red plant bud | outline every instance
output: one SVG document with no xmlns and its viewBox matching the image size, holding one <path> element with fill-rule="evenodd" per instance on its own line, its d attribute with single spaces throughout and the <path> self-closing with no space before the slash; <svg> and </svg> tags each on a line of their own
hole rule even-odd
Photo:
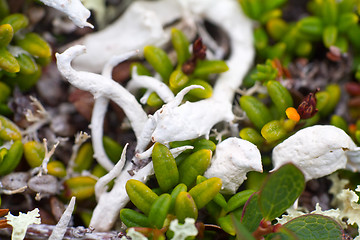
<svg viewBox="0 0 360 240">
<path fill-rule="evenodd" d="M 201 59 L 201 60 L 205 59 L 206 55 L 206 51 L 207 47 L 203 44 L 202 39 L 200 37 L 196 39 L 193 45 L 193 54 L 196 59 Z"/>
<path fill-rule="evenodd" d="M 345 84 L 345 88 L 348 93 L 353 96 L 357 96 L 360 95 L 360 83 L 353 82 L 349 82 Z"/>
<path fill-rule="evenodd" d="M 318 111 L 318 109 L 316 109 L 316 104 L 317 102 L 315 94 L 320 89 L 316 89 L 314 93 L 309 93 L 300 104 L 297 109 L 297 111 L 299 114 L 301 119 L 307 119 L 313 117 Z"/>
<path fill-rule="evenodd" d="M 196 58 L 194 57 L 192 57 L 182 65 L 182 72 L 186 74 L 187 75 L 189 75 L 193 73 L 195 69 L 196 65 Z"/>
</svg>

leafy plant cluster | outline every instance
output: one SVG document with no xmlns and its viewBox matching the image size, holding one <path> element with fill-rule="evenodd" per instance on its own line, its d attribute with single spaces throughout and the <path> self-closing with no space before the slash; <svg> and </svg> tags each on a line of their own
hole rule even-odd
<svg viewBox="0 0 360 240">
<path fill-rule="evenodd" d="M 240 3 L 246 15 L 252 19 L 259 22 L 259 27 L 255 29 L 254 36 L 258 56 L 264 59 L 270 58 L 271 59 L 277 58 L 281 59 L 285 62 L 291 61 L 293 57 L 310 57 L 316 49 L 317 43 L 322 43 L 327 49 L 331 46 L 336 46 L 344 53 L 348 51 L 350 44 L 353 48 L 352 51 L 358 52 L 359 48 L 359 35 L 358 16 L 356 0 L 346 0 L 342 1 L 328 0 L 313 0 L 308 3 L 308 9 L 311 15 L 303 18 L 296 22 L 288 22 L 282 19 L 282 6 L 288 1 L 284 0 L 271 1 L 269 3 L 261 1 L 239 0 Z"/>
<path fill-rule="evenodd" d="M 325 89 L 316 91 L 307 95 L 299 102 L 292 93 L 281 84 L 282 80 L 291 77 L 286 65 L 297 57 L 305 57 L 311 59 L 319 43 L 327 48 L 334 46 L 340 49 L 342 53 L 347 53 L 351 48 L 351 53 L 354 57 L 353 70 L 357 69 L 358 36 L 357 32 L 359 28 L 358 19 L 357 2 L 352 0 L 339 1 L 327 0 L 316 0 L 308 2 L 308 8 L 311 15 L 303 18 L 296 22 L 290 23 L 282 19 L 282 11 L 281 7 L 285 5 L 287 1 L 272 1 L 264 4 L 260 1 L 239 0 L 246 15 L 259 23 L 254 32 L 255 45 L 260 62 L 266 59 L 265 63 L 256 65 L 244 82 L 244 87 L 252 87 L 257 82 L 261 82 L 266 89 L 266 94 L 257 94 L 250 96 L 243 95 L 240 99 L 240 105 L 251 122 L 251 126 L 246 126 L 240 132 L 241 138 L 248 140 L 263 149 L 268 149 L 287 137 L 300 128 L 312 125 L 325 120 L 347 132 L 356 142 L 360 143 L 359 119 L 356 101 L 358 94 L 358 82 L 349 82 L 345 84 L 347 92 L 354 99 L 349 102 L 349 112 L 353 122 L 348 123 L 342 115 L 332 115 L 335 108 L 341 97 L 341 86 L 337 84 L 328 84 Z M 335 60 L 328 52 L 327 57 L 332 61 L 339 61 L 340 54 Z M 354 75 L 357 80 L 358 72 Z M 282 59 L 283 66 L 278 59 Z M 295 112 L 292 108 L 297 108 Z"/>
<path fill-rule="evenodd" d="M 17 86 L 23 91 L 29 90 L 33 86 L 34 86 L 41 75 L 41 68 L 47 64 L 51 59 L 51 48 L 47 42 L 38 34 L 28 30 L 29 20 L 24 14 L 18 13 L 10 14 L 8 5 L 6 0 L 1 0 L 0 3 L 0 72 L 0 114 L 8 116 L 11 116 L 11 111 L 7 104 L 8 98 L 12 95 L 12 91 L 15 86 Z"/>
<path fill-rule="evenodd" d="M 192 53 L 190 53 L 190 43 L 184 34 L 179 30 L 174 28 L 171 32 L 171 41 L 177 56 L 177 62 L 175 68 L 173 65 L 169 57 L 165 51 L 160 48 L 153 46 L 146 46 L 144 49 L 144 56 L 146 60 L 161 78 L 162 81 L 176 94 L 184 88 L 191 85 L 200 85 L 205 89 L 193 89 L 185 96 L 185 100 L 194 101 L 211 97 L 212 93 L 212 86 L 209 82 L 209 75 L 225 72 L 228 68 L 225 62 L 221 60 L 206 60 L 206 47 L 202 42 L 201 38 L 198 38 L 194 43 L 192 49 Z M 163 102 L 156 92 L 152 92 L 147 100 L 147 105 L 154 107 L 159 107 L 163 105 Z M 150 70 L 140 63 L 136 63 L 131 67 L 136 67 L 138 75 L 144 75 L 151 76 Z"/>
<path fill-rule="evenodd" d="M 285 165 L 269 176 L 258 192 L 251 190 L 244 190 L 232 195 L 224 195 L 219 192 L 221 188 L 221 179 L 215 177 L 208 179 L 202 176 L 206 168 L 203 162 L 209 162 L 211 155 L 211 151 L 207 149 L 199 150 L 191 155 L 178 165 L 168 149 L 160 143 L 156 143 L 152 153 L 152 158 L 158 187 L 151 188 L 138 180 L 129 180 L 126 185 L 126 189 L 131 201 L 141 212 L 127 208 L 122 209 L 120 213 L 121 220 L 128 228 L 132 228 L 141 233 L 149 239 L 165 239 L 165 235 L 171 239 L 172 233 L 168 226 L 172 220 L 177 219 L 180 223 L 184 223 L 186 218 L 198 219 L 199 211 L 206 209 L 209 215 L 207 219 L 198 220 L 196 225 L 200 235 L 209 240 L 213 235 L 213 229 L 207 228 L 212 224 L 217 224 L 219 228 L 230 236 L 235 236 L 239 239 L 280 239 L 330 239 L 341 239 L 343 231 L 340 225 L 334 220 L 324 216 L 315 214 L 308 214 L 294 219 L 283 225 L 279 224 L 272 224 L 272 222 L 291 206 L 304 190 L 305 182 L 303 174 L 292 164 Z"/>
<path fill-rule="evenodd" d="M 265 64 L 258 64 L 250 77 L 254 81 L 259 83 L 267 89 L 266 94 L 262 93 L 255 95 L 245 95 L 241 96 L 239 102 L 242 109 L 251 122 L 251 126 L 242 128 L 240 132 L 240 137 L 249 141 L 261 148 L 269 149 L 301 128 L 308 126 L 314 125 L 322 119 L 326 119 L 331 115 L 340 99 L 341 93 L 339 85 L 335 84 L 330 84 L 323 90 L 311 93 L 304 97 L 298 106 L 295 106 L 294 99 L 289 90 L 281 84 L 281 80 L 286 77 L 283 72 L 278 60 L 267 60 Z M 344 125 L 344 118 L 333 114 L 331 123 L 347 131 L 347 124 Z"/>
<path fill-rule="evenodd" d="M 191 144 L 195 149 L 186 151 L 174 158 L 167 147 L 159 143 L 155 144 L 152 154 L 156 182 L 143 183 L 136 180 L 129 180 L 126 185 L 126 190 L 132 203 L 137 209 L 129 206 L 120 212 L 120 219 L 126 226 L 139 232 L 151 239 L 160 239 L 171 238 L 173 234 L 169 227 L 172 220 L 176 219 L 183 225 L 188 217 L 195 219 L 199 234 L 204 234 L 205 239 L 211 239 L 215 234 L 215 229 L 230 238 L 247 239 L 341 239 L 344 231 L 337 222 L 323 215 L 309 214 L 294 219 L 283 225 L 276 224 L 274 220 L 285 212 L 303 192 L 305 185 L 303 174 L 294 166 L 289 163 L 268 176 L 259 191 L 249 188 L 232 195 L 224 195 L 220 193 L 222 183 L 220 178 L 205 178 L 203 174 L 209 166 L 212 155 L 217 148 L 213 141 L 204 139 L 194 139 L 187 141 L 170 143 L 170 149 Z M 353 46 L 355 54 L 360 49 L 358 38 L 360 31 L 354 0 L 314 0 L 308 4 L 313 15 L 302 19 L 296 23 L 288 23 L 281 19 L 281 7 L 286 1 L 239 0 L 244 12 L 251 18 L 259 22 L 259 26 L 255 31 L 255 46 L 261 59 L 267 59 L 264 64 L 258 64 L 245 84 L 248 88 L 257 84 L 266 89 L 266 93 L 259 93 L 255 95 L 243 95 L 238 102 L 250 121 L 240 132 L 240 137 L 257 145 L 259 149 L 267 151 L 299 129 L 329 118 L 340 99 L 341 92 L 339 85 L 329 84 L 326 89 L 313 92 L 303 98 L 300 104 L 296 104 L 293 95 L 280 81 L 288 75 L 286 69 L 276 58 L 282 59 L 285 63 L 290 61 L 295 57 L 309 57 L 313 54 L 315 44 L 322 43 L 325 47 L 338 46 L 343 53 Z M 8 14 L 5 0 L 0 0 L 0 68 L 0 156 L 0 175 L 4 176 L 14 171 L 23 158 L 32 170 L 40 167 L 46 153 L 44 145 L 37 141 L 23 141 L 20 129 L 9 119 L 2 115 L 11 115 L 6 103 L 13 89 L 16 85 L 25 91 L 35 84 L 41 73 L 41 68 L 50 58 L 51 50 L 47 43 L 34 33 L 25 33 L 28 20 L 23 14 Z M 206 48 L 200 39 L 195 41 L 191 52 L 189 42 L 181 31 L 173 29 L 171 35 L 172 44 L 177 56 L 177 62 L 175 68 L 166 51 L 151 45 L 144 48 L 144 57 L 156 74 L 175 94 L 188 85 L 202 85 L 204 89 L 193 89 L 187 95 L 185 100 L 195 101 L 211 97 L 212 87 L 209 81 L 209 75 L 223 72 L 228 69 L 224 61 L 218 60 L 206 60 Z M 52 159 L 47 166 L 48 174 L 63 180 L 64 191 L 60 194 L 67 199 L 75 195 L 78 201 L 93 199 L 96 178 L 79 174 L 83 171 L 90 171 L 93 176 L 100 177 L 108 173 L 99 165 L 94 165 L 92 143 L 83 143 L 79 149 L 74 160 L 74 165 L 69 168 L 77 174 L 66 177 L 69 170 L 62 162 Z M 329 122 L 347 132 L 360 144 L 360 121 L 350 125 L 340 116 L 332 115 Z M 123 148 L 117 142 L 106 136 L 102 140 L 107 154 L 114 163 L 120 158 Z M 146 101 L 149 106 L 157 108 L 165 104 L 156 93 L 152 93 Z M 137 74 L 151 76 L 152 74 L 145 64 L 135 63 L 131 66 L 136 68 Z M 91 213 L 79 209 L 83 221 L 88 224 Z M 351 27 L 355 31 L 345 31 Z M 268 174 L 263 173 L 261 179 Z M 356 87 L 350 87 L 350 91 Z"/>
</svg>

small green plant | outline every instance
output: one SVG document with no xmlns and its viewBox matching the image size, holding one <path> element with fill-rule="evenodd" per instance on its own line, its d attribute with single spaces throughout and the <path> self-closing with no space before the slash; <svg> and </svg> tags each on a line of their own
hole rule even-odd
<svg viewBox="0 0 360 240">
<path fill-rule="evenodd" d="M 321 42 L 327 48 L 334 46 L 338 47 L 343 53 L 347 52 L 351 44 L 355 49 L 359 49 L 358 38 L 360 30 L 358 23 L 357 7 L 356 2 L 352 0 L 338 1 L 332 0 L 310 1 L 308 6 L 311 16 L 304 17 L 297 22 L 288 22 L 282 19 L 282 9 L 279 8 L 287 1 L 276 1 L 270 4 L 264 4 L 260 1 L 239 0 L 240 3 L 245 13 L 251 18 L 261 23 L 254 31 L 255 46 L 259 57 L 263 59 L 271 59 L 278 58 L 287 64 L 294 57 L 305 57 L 309 58 L 314 51 L 314 44 Z"/>
<path fill-rule="evenodd" d="M 185 35 L 179 30 L 174 28 L 171 32 L 171 38 L 172 44 L 177 56 L 177 62 L 175 68 L 173 65 L 169 57 L 165 51 L 155 46 L 146 46 L 144 49 L 144 55 L 145 59 L 160 76 L 162 81 L 176 94 L 184 88 L 191 85 L 200 85 L 205 89 L 193 89 L 186 95 L 185 100 L 192 101 L 208 98 L 212 96 L 212 86 L 208 79 L 210 74 L 217 74 L 229 70 L 225 62 L 221 60 L 206 60 L 206 47 L 202 42 L 201 38 L 198 38 L 193 44 L 191 54 L 189 50 L 190 45 Z M 147 105 L 158 108 L 164 104 L 160 97 L 154 92 L 152 92 L 147 99 Z M 135 63 L 131 66 L 137 68 L 137 74 L 151 76 L 151 72 L 145 66 L 140 63 Z"/>
<path fill-rule="evenodd" d="M 13 88 L 17 86 L 23 91 L 29 90 L 37 81 L 41 75 L 41 67 L 47 64 L 51 59 L 51 49 L 48 43 L 37 33 L 31 32 L 27 29 L 29 22 L 28 18 L 24 14 L 18 13 L 10 14 L 6 0 L 1 0 L 0 7 L 0 70 L 0 114 L 6 115 L 10 115 L 11 111 L 7 105 L 7 100 L 11 94 Z"/>
<path fill-rule="evenodd" d="M 273 224 L 274 219 L 279 217 L 291 206 L 304 190 L 305 184 L 304 176 L 298 168 L 291 164 L 286 164 L 268 176 L 257 193 L 250 189 L 241 191 L 233 195 L 223 195 L 219 193 L 221 186 L 221 180 L 217 178 L 208 179 L 202 176 L 199 170 L 195 181 L 191 179 L 188 184 L 179 178 L 181 169 L 177 167 L 176 162 L 170 152 L 164 145 L 156 143 L 153 150 L 153 160 L 156 179 L 160 188 L 152 188 L 137 180 L 129 180 L 126 185 L 126 190 L 132 202 L 141 212 L 131 209 L 125 208 L 121 210 L 120 217 L 122 221 L 129 229 L 133 228 L 144 235 L 149 239 L 165 239 L 165 235 L 171 240 L 171 231 L 169 231 L 169 223 L 176 218 L 180 223 L 184 223 L 186 218 L 192 218 L 197 220 L 199 210 L 204 208 L 211 217 L 204 222 L 205 226 L 212 223 L 218 224 L 222 230 L 230 235 L 240 237 L 249 236 L 242 239 L 276 239 L 280 236 L 286 239 L 319 239 L 324 236 L 322 239 L 341 239 L 343 231 L 338 222 L 322 215 L 310 214 L 301 216 L 290 221 L 285 224 Z M 194 165 L 198 158 L 191 159 Z M 202 234 L 208 234 L 206 230 Z M 312 229 L 313 233 L 307 230 Z M 191 168 L 187 168 L 190 173 Z"/>
<path fill-rule="evenodd" d="M 339 85 L 335 84 L 329 84 L 324 90 L 311 93 L 304 97 L 299 105 L 295 106 L 293 97 L 290 93 L 288 89 L 281 84 L 282 79 L 286 78 L 286 70 L 284 71 L 282 66 L 278 60 L 272 60 L 268 59 L 264 64 L 257 64 L 256 69 L 250 76 L 250 78 L 254 88 L 255 82 L 260 82 L 266 89 L 266 94 L 262 93 L 251 95 L 245 95 L 241 96 L 239 102 L 242 109 L 252 124 L 241 129 L 239 134 L 241 138 L 245 139 L 255 144 L 259 147 L 267 148 L 275 145 L 280 141 L 284 139 L 302 127 L 310 126 L 315 124 L 321 119 L 325 119 L 331 115 L 340 99 L 341 91 Z M 335 120 L 332 124 L 339 125 L 339 120 Z M 344 123 L 341 127 L 345 128 Z"/>
</svg>

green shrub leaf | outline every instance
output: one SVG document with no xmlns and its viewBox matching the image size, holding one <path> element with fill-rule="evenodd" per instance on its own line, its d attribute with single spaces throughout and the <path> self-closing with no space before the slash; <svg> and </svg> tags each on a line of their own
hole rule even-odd
<svg viewBox="0 0 360 240">
<path fill-rule="evenodd" d="M 343 231 L 341 227 L 337 222 L 330 218 L 322 215 L 314 214 L 308 214 L 296 218 L 290 221 L 282 226 L 285 227 L 289 230 L 293 232 L 300 240 L 319 240 L 323 239 L 330 240 L 342 239 Z M 284 238 L 287 239 L 289 238 Z"/>
<path fill-rule="evenodd" d="M 286 164 L 270 175 L 268 181 L 265 182 L 260 193 L 259 200 L 259 206 L 263 215 L 265 220 L 272 220 L 281 215 L 284 211 L 290 207 L 299 196 L 302 192 L 305 186 L 305 181 L 304 176 L 300 170 L 292 164 Z"/>
<path fill-rule="evenodd" d="M 243 214 L 241 222 L 243 226 L 245 226 L 248 231 L 252 232 L 256 230 L 259 226 L 261 219 L 262 221 L 263 216 L 258 205 L 259 195 L 256 193 L 251 197 L 245 205 L 243 211 L 242 215 Z"/>
</svg>

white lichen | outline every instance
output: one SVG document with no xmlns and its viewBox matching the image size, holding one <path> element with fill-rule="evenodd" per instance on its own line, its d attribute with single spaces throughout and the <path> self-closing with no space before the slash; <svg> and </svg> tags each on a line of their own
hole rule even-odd
<svg viewBox="0 0 360 240">
<path fill-rule="evenodd" d="M 315 179 L 331 174 L 337 170 L 346 168 L 348 161 L 347 151 L 355 149 L 356 145 L 348 135 L 342 129 L 329 125 L 316 125 L 301 130 L 285 140 L 274 148 L 272 154 L 272 159 L 274 166 L 274 171 L 286 163 L 292 162 L 295 165 L 303 172 L 306 180 Z"/>
<path fill-rule="evenodd" d="M 358 228 L 358 233 L 360 233 L 360 204 L 358 204 L 359 196 L 353 191 L 348 189 L 345 189 L 335 197 L 338 199 L 339 204 L 339 208 L 341 212 L 340 218 L 344 219 L 348 219 L 346 221 L 348 225 L 350 225 L 357 224 Z M 358 236 L 353 240 L 359 240 L 360 236 Z"/>
<path fill-rule="evenodd" d="M 66 232 L 68 226 L 71 219 L 72 214 L 73 210 L 74 210 L 76 197 L 72 197 L 67 208 L 65 210 L 63 214 L 53 230 L 49 238 L 49 240 L 62 240 Z"/>
<path fill-rule="evenodd" d="M 93 137 L 92 139 L 92 143 L 94 151 L 94 157 L 100 165 L 108 171 L 109 171 L 115 166 L 112 162 L 108 157 L 105 151 L 103 144 L 103 127 L 105 115 L 108 107 L 109 98 L 101 96 L 97 98 L 96 97 L 95 101 L 92 114 L 90 128 L 91 126 L 91 132 Z M 112 71 L 115 66 L 129 58 L 135 55 L 138 51 L 131 51 L 117 56 L 113 56 L 104 66 L 102 72 L 102 76 L 107 78 L 112 79 Z"/>
<path fill-rule="evenodd" d="M 23 240 L 25 237 L 26 232 L 29 225 L 34 224 L 41 224 L 40 216 L 38 208 L 33 209 L 35 210 L 30 211 L 25 214 L 20 212 L 18 216 L 14 216 L 9 212 L 5 217 L 7 221 L 7 224 L 11 225 L 13 227 L 12 234 L 12 240 Z"/>
<path fill-rule="evenodd" d="M 217 145 L 215 154 L 211 161 L 211 165 L 203 175 L 208 178 L 215 177 L 222 178 L 222 187 L 221 192 L 228 194 L 234 194 L 242 183 L 247 179 L 246 174 L 250 171 L 255 171 L 262 172 L 261 154 L 257 147 L 253 144 L 245 140 L 233 137 L 226 139 Z"/>
<path fill-rule="evenodd" d="M 176 219 L 172 221 L 171 222 L 169 228 L 170 230 L 174 232 L 174 236 L 173 236 L 172 240 L 184 240 L 188 237 L 193 237 L 197 235 L 198 231 L 195 225 L 195 219 L 191 218 L 186 218 L 184 224 L 179 224 L 178 220 Z"/>
<path fill-rule="evenodd" d="M 163 27 L 163 20 L 155 11 L 155 10 L 138 2 L 133 2 L 120 18 L 101 31 L 86 35 L 85 37 L 75 42 L 75 44 L 80 44 L 85 46 L 87 50 L 86 54 L 80 56 L 74 61 L 74 65 L 77 69 L 95 72 L 100 72 L 108 60 L 115 55 L 120 55 L 126 52 L 138 49 L 142 50 L 145 45 L 156 45 L 158 46 L 164 43 L 169 37 L 166 37 Z M 162 12 L 171 11 L 172 7 L 162 9 Z M 154 1 L 153 4 L 160 4 L 165 1 Z M 175 18 L 180 14 L 175 14 Z"/>
<path fill-rule="evenodd" d="M 74 23 L 76 25 L 79 27 L 89 27 L 93 28 L 93 25 L 87 22 L 87 20 L 90 16 L 91 14 L 89 10 L 83 6 L 80 0 L 39 0 L 42 2 L 46 5 L 54 8 L 66 14 Z"/>
<path fill-rule="evenodd" d="M 148 238 L 144 236 L 144 235 L 139 232 L 137 232 L 134 228 L 130 228 L 127 233 L 126 235 L 129 237 L 131 237 L 132 240 L 148 240 Z M 119 240 L 127 240 L 129 239 L 125 236 L 124 236 Z"/>
</svg>

